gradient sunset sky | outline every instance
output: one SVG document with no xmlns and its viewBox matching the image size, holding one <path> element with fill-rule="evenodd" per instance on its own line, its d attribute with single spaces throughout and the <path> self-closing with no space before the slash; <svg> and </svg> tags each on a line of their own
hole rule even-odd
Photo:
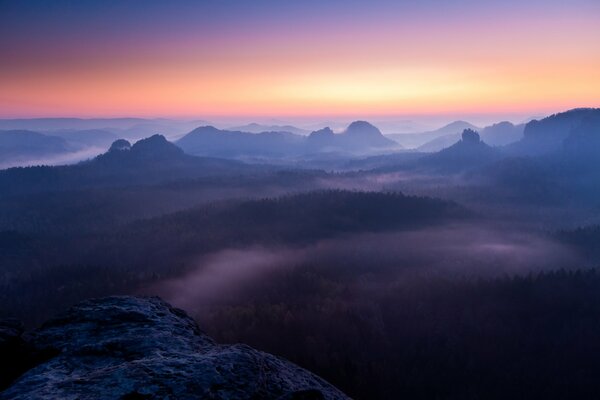
<svg viewBox="0 0 600 400">
<path fill-rule="evenodd" d="M 249 116 L 414 115 L 476 113 L 529 113 L 552 112 L 580 106 L 600 106 L 600 0 L 410 1 L 126 1 L 0 1 L 0 117 L 83 116 L 165 116 L 172 117 Z"/>
</svg>

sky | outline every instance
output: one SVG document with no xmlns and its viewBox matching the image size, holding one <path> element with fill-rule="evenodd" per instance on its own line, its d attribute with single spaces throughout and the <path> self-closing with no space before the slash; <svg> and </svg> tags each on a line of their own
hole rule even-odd
<svg viewBox="0 0 600 400">
<path fill-rule="evenodd" d="M 537 115 L 585 106 L 600 107 L 600 0 L 474 1 L 470 0 L 372 1 L 279 1 L 151 1 L 108 0 L 98 1 L 18 1 L 0 0 L 0 118 L 61 116 L 92 117 L 123 116 L 201 118 L 236 116 L 258 117 L 355 116 L 369 117 L 431 115 Z"/>
</svg>

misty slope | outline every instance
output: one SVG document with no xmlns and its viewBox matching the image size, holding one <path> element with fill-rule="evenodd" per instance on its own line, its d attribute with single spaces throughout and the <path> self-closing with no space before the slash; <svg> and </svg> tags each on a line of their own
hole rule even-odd
<svg viewBox="0 0 600 400">
<path fill-rule="evenodd" d="M 489 126 L 484 127 L 480 132 L 481 138 L 488 144 L 492 146 L 505 146 L 518 141 L 522 139 L 525 126 L 525 124 L 519 124 L 515 125 L 507 121 L 503 121 Z"/>
<path fill-rule="evenodd" d="M 519 141 L 523 136 L 524 124 L 514 125 L 506 120 L 480 129 L 478 128 L 474 130 L 479 132 L 481 139 L 486 143 L 492 146 L 502 146 Z M 460 140 L 461 134 L 457 132 L 435 138 L 418 147 L 417 150 L 423 152 L 436 152 L 448 147 Z"/>
<path fill-rule="evenodd" d="M 118 139 L 117 135 L 109 130 L 97 129 L 87 129 L 83 130 L 67 129 L 62 129 L 58 130 L 47 131 L 47 134 L 63 138 L 64 139 L 73 145 L 84 146 L 108 147 L 114 141 Z"/>
<path fill-rule="evenodd" d="M 32 131 L 24 130 L 5 130 L 0 132 L 0 169 L 3 163 L 15 160 L 25 160 L 68 152 L 73 149 L 68 142 L 62 138 L 56 136 L 52 136 Z"/>
<path fill-rule="evenodd" d="M 600 203 L 600 157 L 600 114 L 587 109 L 585 118 L 567 133 L 563 130 L 558 130 L 560 135 L 566 135 L 560 144 L 554 144 L 553 150 L 547 153 L 532 155 L 507 157 L 500 161 L 486 167 L 474 174 L 474 177 L 503 195 L 516 201 L 523 201 L 564 206 L 589 207 L 597 208 Z M 535 145 L 544 138 L 527 139 L 528 146 Z M 559 126 L 565 127 L 564 118 L 572 122 L 567 116 L 560 116 L 562 121 Z M 545 145 L 535 147 L 534 154 L 537 150 L 548 149 Z M 544 123 L 552 124 L 552 119 Z"/>
<path fill-rule="evenodd" d="M 414 133 L 408 133 L 388 134 L 385 136 L 395 141 L 404 147 L 409 148 L 417 148 L 425 144 L 430 141 L 446 136 L 456 134 L 465 129 L 479 130 L 479 128 L 465 121 L 455 121 L 433 131 Z M 456 142 L 457 138 L 451 142 Z M 440 148 L 436 150 L 442 149 Z"/>
<path fill-rule="evenodd" d="M 37 192 L 71 190 L 82 188 L 152 184 L 183 179 L 237 175 L 256 172 L 261 166 L 248 166 L 236 161 L 196 157 L 184 154 L 182 150 L 159 134 L 137 142 L 129 148 L 126 144 L 122 150 L 114 148 L 92 160 L 69 166 L 13 168 L 0 171 L 0 197 L 4 196 Z"/>
<path fill-rule="evenodd" d="M 364 121 L 355 121 L 346 128 L 342 133 L 336 134 L 328 128 L 313 132 L 307 137 L 285 132 L 269 132 L 253 133 L 238 131 L 219 130 L 211 126 L 197 128 L 176 142 L 184 151 L 190 154 L 237 158 L 252 157 L 277 158 L 294 157 L 325 152 L 367 153 L 373 151 L 398 147 L 394 142 L 384 137 L 376 127 Z"/>
<path fill-rule="evenodd" d="M 237 201 L 196 208 L 147 220 L 138 221 L 118 231 L 119 241 L 113 241 L 109 236 L 103 242 L 109 246 L 96 249 L 91 259 L 114 265 L 144 266 L 147 272 L 154 267 L 156 272 L 172 269 L 174 264 L 185 263 L 200 254 L 212 252 L 222 249 L 261 245 L 298 245 L 312 243 L 321 239 L 363 232 L 375 232 L 407 229 L 439 224 L 454 220 L 461 220 L 468 217 L 468 213 L 461 207 L 453 203 L 436 199 L 372 192 L 318 191 L 267 199 L 246 201 Z M 140 253 L 140 245 L 147 250 Z"/>
<path fill-rule="evenodd" d="M 431 169 L 443 173 L 451 173 L 469 170 L 479 168 L 487 164 L 492 163 L 502 157 L 499 151 L 489 146 L 481 140 L 479 135 L 476 131 L 469 129 L 465 129 L 461 135 L 461 139 L 453 145 L 442 150 L 416 160 L 415 165 L 419 168 Z"/>
<path fill-rule="evenodd" d="M 466 216 L 466 211 L 456 204 L 436 199 L 408 196 L 398 193 L 359 192 L 334 190 L 303 193 L 281 197 L 219 205 L 213 207 L 194 209 L 134 224 L 131 232 L 153 231 L 152 225 L 165 223 L 184 232 L 194 231 L 198 232 L 207 231 L 214 236 L 229 226 L 238 226 L 234 233 L 226 230 L 225 234 L 244 241 L 256 241 L 264 239 L 271 241 L 313 241 L 319 238 L 347 232 L 377 231 L 424 225 Z"/>
<path fill-rule="evenodd" d="M 0 273 L 0 282 L 6 283 L 0 294 L 0 315 L 10 314 L 10 309 L 28 312 L 31 319 L 47 316 L 47 311 L 90 296 L 100 296 L 131 291 L 143 284 L 158 279 L 173 277 L 196 265 L 198 257 L 223 250 L 256 246 L 304 246 L 325 239 L 370 232 L 383 232 L 414 229 L 468 219 L 470 215 L 461 207 L 453 203 L 435 199 L 371 192 L 320 191 L 260 200 L 239 201 L 226 201 L 136 222 L 89 234 L 83 231 L 88 221 L 79 214 L 82 231 L 28 235 L 16 232 L 7 232 L 0 236 L 0 248 L 10 246 L 14 251 L 0 255 L 0 262 L 4 260 L 6 267 Z M 44 308 L 33 310 L 26 307 L 44 303 Z M 55 287 L 62 287 L 60 295 L 56 293 Z M 10 284 L 6 279 L 10 275 Z"/>
<path fill-rule="evenodd" d="M 124 140 L 117 140 L 108 152 L 90 161 L 70 166 L 19 168 L 0 171 L 0 230 L 15 230 L 31 234 L 43 233 L 61 235 L 67 232 L 82 232 L 101 231 L 140 218 L 147 218 L 184 209 L 209 202 L 238 197 L 251 198 L 282 195 L 291 191 L 312 190 L 324 187 L 322 180 L 328 176 L 323 171 L 291 170 L 253 164 L 247 165 L 237 161 L 189 156 L 163 138 L 157 136 L 132 145 Z"/>
<path fill-rule="evenodd" d="M 158 118 L 92 118 L 88 119 L 80 118 L 32 118 L 30 119 L 0 119 L 0 129 L 22 129 L 45 132 L 49 131 L 98 130 L 107 131 L 112 133 L 119 137 L 123 137 L 131 140 L 135 140 L 159 133 L 170 136 L 180 135 L 190 131 L 192 128 L 208 123 L 202 120 L 186 121 Z"/>
<path fill-rule="evenodd" d="M 550 153 L 559 150 L 564 142 L 573 130 L 589 119 L 597 119 L 600 113 L 600 109 L 588 108 L 580 108 L 558 113 L 542 119 L 528 122 L 525 126 L 522 140 L 507 147 L 507 151 L 515 155 L 538 155 Z"/>
</svg>

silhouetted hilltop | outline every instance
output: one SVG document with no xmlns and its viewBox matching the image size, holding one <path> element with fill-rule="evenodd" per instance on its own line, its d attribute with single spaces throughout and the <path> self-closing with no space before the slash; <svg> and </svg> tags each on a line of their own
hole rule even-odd
<svg viewBox="0 0 600 400">
<path fill-rule="evenodd" d="M 480 132 L 481 138 L 488 144 L 492 146 L 504 146 L 518 141 L 522 139 L 525 126 L 525 124 L 519 124 L 515 125 L 507 121 L 501 121 L 503 122 L 496 123 L 490 126 L 484 127 Z"/>
<path fill-rule="evenodd" d="M 365 138 L 378 138 L 382 136 L 382 135 L 378 128 L 369 123 L 365 121 L 354 121 L 347 127 L 343 134 L 347 135 L 348 137 Z M 386 139 L 386 143 L 388 142 Z"/>
<path fill-rule="evenodd" d="M 518 142 L 508 147 L 508 149 L 512 154 L 529 155 L 538 155 L 553 152 L 559 150 L 564 142 L 575 128 L 579 127 L 585 120 L 596 118 L 600 115 L 600 109 L 596 108 L 579 108 L 560 113 L 554 114 L 541 120 L 534 120 L 527 123 L 524 129 L 524 137 Z"/>
<path fill-rule="evenodd" d="M 461 140 L 457 142 L 453 145 L 438 152 L 422 158 L 417 161 L 418 165 L 422 167 L 432 168 L 446 172 L 454 172 L 478 167 L 495 161 L 501 157 L 500 152 L 481 141 L 480 136 L 477 132 L 471 129 L 465 129 L 461 135 Z"/>
<path fill-rule="evenodd" d="M 167 140 L 164 136 L 157 134 L 145 139 L 139 140 L 129 148 L 130 152 L 125 154 L 125 157 L 141 159 L 176 159 L 181 157 L 184 155 L 183 150 Z M 114 146 L 123 146 L 123 148 L 127 148 L 126 141 L 117 141 L 110 146 L 114 151 Z M 98 157 L 99 159 L 114 154 L 110 151 Z"/>
<path fill-rule="evenodd" d="M 423 151 L 438 151 L 456 142 L 460 137 L 460 132 L 465 129 L 469 129 L 478 130 L 479 128 L 468 122 L 459 120 L 450 123 L 442 127 L 432 131 L 413 133 L 408 133 L 388 134 L 387 137 L 395 141 L 401 145 L 408 148 L 417 148 L 435 140 L 439 138 L 440 139 L 437 143 L 443 142 L 443 145 L 438 144 L 422 150 Z"/>
<path fill-rule="evenodd" d="M 300 150 L 297 145 L 302 142 L 303 137 L 287 132 L 269 132 L 253 133 L 238 131 L 221 130 L 211 126 L 203 126 L 195 129 L 176 142 L 186 153 L 196 155 L 220 157 L 283 157 L 298 154 Z"/>
<path fill-rule="evenodd" d="M 523 140 L 507 147 L 505 153 L 519 155 L 508 157 L 481 170 L 482 175 L 491 178 L 492 185 L 505 188 L 514 198 L 525 199 L 545 203 L 551 202 L 564 204 L 568 203 L 577 204 L 578 207 L 594 205 L 600 201 L 600 188 L 597 184 L 600 178 L 600 109 L 579 109 L 555 115 L 534 123 Z M 546 143 L 546 137 L 550 138 Z"/>
<path fill-rule="evenodd" d="M 523 136 L 524 124 L 514 125 L 508 121 L 504 121 L 479 129 L 468 128 L 479 132 L 481 139 L 491 146 L 503 146 L 520 140 Z M 461 139 L 461 133 L 459 132 L 449 134 L 437 137 L 418 147 L 417 150 L 423 152 L 434 152 L 439 151 L 450 146 Z"/>
<path fill-rule="evenodd" d="M 389 139 L 385 138 L 377 128 L 365 121 L 356 121 L 348 126 L 346 130 L 339 134 L 334 134 L 330 128 L 326 128 L 313 132 L 307 136 L 296 135 L 288 132 L 268 132 L 254 133 L 235 131 L 221 130 L 211 126 L 199 127 L 176 142 L 188 154 L 238 158 L 251 157 L 284 158 L 326 152 L 366 153 L 373 150 L 398 147 L 396 143 Z"/>
<path fill-rule="evenodd" d="M 308 150 L 313 152 L 320 151 L 332 151 L 336 150 L 335 135 L 332 129 L 328 127 L 315 131 L 311 132 L 307 139 L 306 143 Z"/>
<path fill-rule="evenodd" d="M 595 161 L 600 162 L 600 108 L 598 112 L 590 113 L 584 117 L 579 125 L 571 129 L 569 136 L 564 139 L 562 148 L 564 156 L 571 158 L 573 162 L 586 162 Z"/>
<path fill-rule="evenodd" d="M 378 128 L 365 121 L 353 121 L 342 133 L 336 134 L 328 127 L 311 133 L 307 140 L 307 148 L 309 152 L 319 152 L 336 151 L 347 152 L 356 154 L 367 153 L 378 150 L 389 148 L 401 148 L 398 144 L 384 136 Z"/>
<path fill-rule="evenodd" d="M 162 135 L 155 135 L 148 138 L 140 140 L 132 145 L 124 139 L 120 139 L 114 142 L 106 153 L 99 155 L 95 159 L 88 163 L 83 163 L 83 166 L 92 167 L 96 166 L 109 167 L 133 167 L 153 169 L 161 165 L 172 166 L 183 163 L 192 162 L 192 158 L 184 153 L 182 149 L 170 142 Z"/>
<path fill-rule="evenodd" d="M 321 399 L 325 400 L 348 399 L 344 394 L 324 380 L 288 361 L 243 345 L 219 345 L 201 331 L 195 321 L 184 312 L 155 297 L 110 297 L 82 302 L 58 317 L 50 320 L 26 338 L 22 337 L 20 328 L 14 324 L 0 323 L 0 363 L 15 381 L 0 394 L 1 399 L 68 398 L 90 399 L 105 398 L 118 399 L 159 398 L 262 399 Z M 12 340 L 11 348 L 3 348 L 4 340 Z M 10 359 L 16 355 L 20 356 L 21 360 Z"/>
<path fill-rule="evenodd" d="M 118 139 L 112 143 L 108 151 L 110 152 L 117 151 L 121 151 L 130 150 L 131 148 L 131 143 L 128 141 L 124 139 Z"/>
<path fill-rule="evenodd" d="M 128 146 L 129 142 L 122 140 L 116 140 L 108 151 L 91 160 L 69 166 L 12 168 L 0 171 L 0 194 L 7 195 L 11 194 L 75 189 L 82 188 L 136 184 L 152 184 L 176 180 L 215 176 L 250 174 L 262 169 L 260 166 L 249 166 L 237 161 L 214 158 L 192 156 L 184 153 L 182 149 L 167 140 L 161 135 L 155 135 Z"/>
<path fill-rule="evenodd" d="M 346 143 L 345 145 L 349 147 L 354 147 L 358 150 L 362 149 L 393 147 L 397 144 L 383 135 L 380 130 L 371 124 L 365 121 L 354 121 L 340 135 Z"/>
</svg>

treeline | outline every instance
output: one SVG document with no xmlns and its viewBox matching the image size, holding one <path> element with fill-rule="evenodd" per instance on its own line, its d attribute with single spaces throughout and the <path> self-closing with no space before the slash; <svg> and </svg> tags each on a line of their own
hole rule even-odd
<svg viewBox="0 0 600 400">
<path fill-rule="evenodd" d="M 0 234 L 0 247 L 6 250 L 0 254 L 0 315 L 12 314 L 25 318 L 31 325 L 42 320 L 63 306 L 90 296 L 130 292 L 147 283 L 177 276 L 196 264 L 197 257 L 227 249 L 255 246 L 301 246 L 323 239 L 358 233 L 413 229 L 463 219 L 469 215 L 465 210 L 454 203 L 429 198 L 406 196 L 399 193 L 383 193 L 335 191 L 319 191 L 259 200 L 235 200 L 218 202 L 184 211 L 136 222 L 123 226 L 114 225 L 112 230 L 62 234 L 39 232 L 27 235 L 17 231 L 6 231 Z M 79 211 L 69 218 L 82 217 L 81 225 L 87 226 L 86 214 Z"/>
<path fill-rule="evenodd" d="M 346 281 L 319 272 L 319 268 L 304 266 L 275 277 L 248 296 L 247 303 L 223 304 L 197 315 L 203 325 L 216 340 L 228 342 L 244 342 L 260 349 L 281 355 L 319 374 L 356 399 L 563 399 L 568 398 L 595 399 L 600 389 L 597 377 L 600 372 L 600 274 L 594 270 L 548 272 L 519 277 L 506 277 L 486 280 L 452 279 L 431 276 L 415 279 L 383 280 L 375 284 L 358 276 Z"/>
</svg>

